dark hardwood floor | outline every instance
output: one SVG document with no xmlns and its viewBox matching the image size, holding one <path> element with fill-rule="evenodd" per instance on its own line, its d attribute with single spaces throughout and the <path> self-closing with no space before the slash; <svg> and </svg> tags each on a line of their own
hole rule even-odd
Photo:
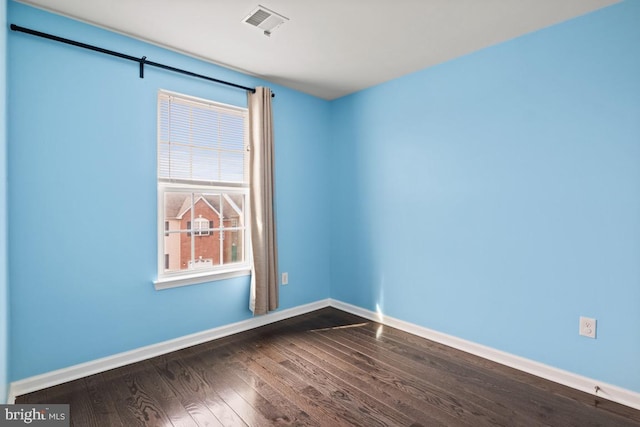
<svg viewBox="0 0 640 427">
<path fill-rule="evenodd" d="M 327 308 L 298 317 L 18 397 L 15 403 L 70 403 L 72 426 L 265 426 L 269 425 L 366 426 L 640 426 L 640 412 L 524 373 L 335 309 Z"/>
</svg>

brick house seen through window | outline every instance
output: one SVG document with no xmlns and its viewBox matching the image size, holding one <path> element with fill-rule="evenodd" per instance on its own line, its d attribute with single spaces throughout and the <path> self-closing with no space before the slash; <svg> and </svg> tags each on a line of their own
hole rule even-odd
<svg viewBox="0 0 640 427">
<path fill-rule="evenodd" d="M 165 235 L 165 248 L 168 259 L 165 267 L 168 271 L 195 270 L 219 265 L 235 263 L 241 261 L 238 257 L 243 253 L 241 246 L 244 240 L 238 225 L 241 219 L 244 202 L 244 194 L 205 194 L 174 192 L 167 192 L 165 196 L 165 219 L 168 224 L 168 231 Z M 192 260 L 191 254 L 193 250 L 194 256 Z"/>
</svg>

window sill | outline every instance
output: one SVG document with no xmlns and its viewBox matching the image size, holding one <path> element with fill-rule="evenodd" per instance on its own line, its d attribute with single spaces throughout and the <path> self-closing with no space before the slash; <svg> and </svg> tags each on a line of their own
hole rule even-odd
<svg viewBox="0 0 640 427">
<path fill-rule="evenodd" d="M 220 270 L 212 272 L 185 274 L 177 276 L 164 277 L 153 282 L 156 290 L 161 290 L 209 282 L 228 279 L 236 277 L 247 276 L 251 274 L 251 271 L 248 267 L 244 266 L 240 268 L 225 270 Z"/>
</svg>

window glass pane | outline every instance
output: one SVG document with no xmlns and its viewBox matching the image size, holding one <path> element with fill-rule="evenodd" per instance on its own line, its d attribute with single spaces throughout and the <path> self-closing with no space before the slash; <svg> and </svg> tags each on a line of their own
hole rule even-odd
<svg viewBox="0 0 640 427">
<path fill-rule="evenodd" d="M 240 193 L 224 193 L 222 203 L 222 211 L 226 220 L 225 227 L 244 227 L 245 195 Z"/>
<path fill-rule="evenodd" d="M 222 207 L 225 219 L 224 223 L 225 229 L 224 233 L 223 252 L 224 253 L 223 262 L 226 264 L 244 261 L 244 221 L 245 195 L 237 193 L 224 193 Z"/>
<path fill-rule="evenodd" d="M 193 147 L 191 150 L 193 157 L 191 163 L 191 175 L 193 179 L 205 181 L 219 181 L 219 152 L 205 148 Z"/>
<path fill-rule="evenodd" d="M 165 273 L 176 272 L 182 270 L 187 270 L 191 261 L 191 236 L 189 236 L 187 232 L 170 232 L 164 237 L 165 259 Z"/>
<path fill-rule="evenodd" d="M 220 153 L 220 160 L 225 166 L 224 168 L 220 168 L 219 180 L 226 182 L 243 182 L 245 173 L 244 164 L 244 153 L 236 151 L 226 151 Z"/>
<path fill-rule="evenodd" d="M 165 192 L 164 195 L 165 220 L 170 222 L 170 230 L 187 230 L 187 221 L 191 220 L 190 210 L 191 208 L 191 197 L 192 193 L 188 192 Z"/>
<path fill-rule="evenodd" d="M 198 235 L 194 236 L 194 250 L 195 260 L 194 269 L 209 269 L 220 264 L 220 259 L 218 241 L 218 232 L 211 232 L 207 234 Z"/>
<path fill-rule="evenodd" d="M 221 193 L 196 193 L 196 206 L 195 213 L 197 217 L 204 218 L 208 221 L 213 221 L 213 229 L 219 228 L 220 224 L 220 213 Z"/>
<path fill-rule="evenodd" d="M 224 245 L 223 247 L 224 255 L 223 260 L 224 264 L 228 264 L 244 262 L 244 231 L 242 230 L 225 231 Z"/>
</svg>

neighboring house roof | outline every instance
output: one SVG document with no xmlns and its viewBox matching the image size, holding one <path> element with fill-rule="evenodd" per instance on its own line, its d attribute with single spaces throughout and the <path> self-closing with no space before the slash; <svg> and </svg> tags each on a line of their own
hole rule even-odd
<svg viewBox="0 0 640 427">
<path fill-rule="evenodd" d="M 188 193 L 178 193 L 166 192 L 165 199 L 166 219 L 180 219 L 191 209 L 191 201 Z M 242 195 L 236 194 L 223 194 L 224 201 L 222 206 L 223 216 L 226 219 L 236 218 L 240 216 L 239 206 L 242 206 Z M 195 193 L 196 203 L 202 199 L 218 216 L 220 212 L 220 196 L 211 194 L 201 194 Z"/>
<path fill-rule="evenodd" d="M 198 196 L 196 195 L 194 202 L 194 207 L 199 201 L 203 201 L 216 215 L 220 215 L 220 211 L 214 207 L 212 203 L 215 198 L 219 200 L 219 196 L 208 197 L 202 195 Z M 182 219 L 183 216 L 190 211 L 191 207 L 191 202 L 189 198 L 185 198 L 184 202 L 177 216 L 178 219 Z"/>
</svg>

